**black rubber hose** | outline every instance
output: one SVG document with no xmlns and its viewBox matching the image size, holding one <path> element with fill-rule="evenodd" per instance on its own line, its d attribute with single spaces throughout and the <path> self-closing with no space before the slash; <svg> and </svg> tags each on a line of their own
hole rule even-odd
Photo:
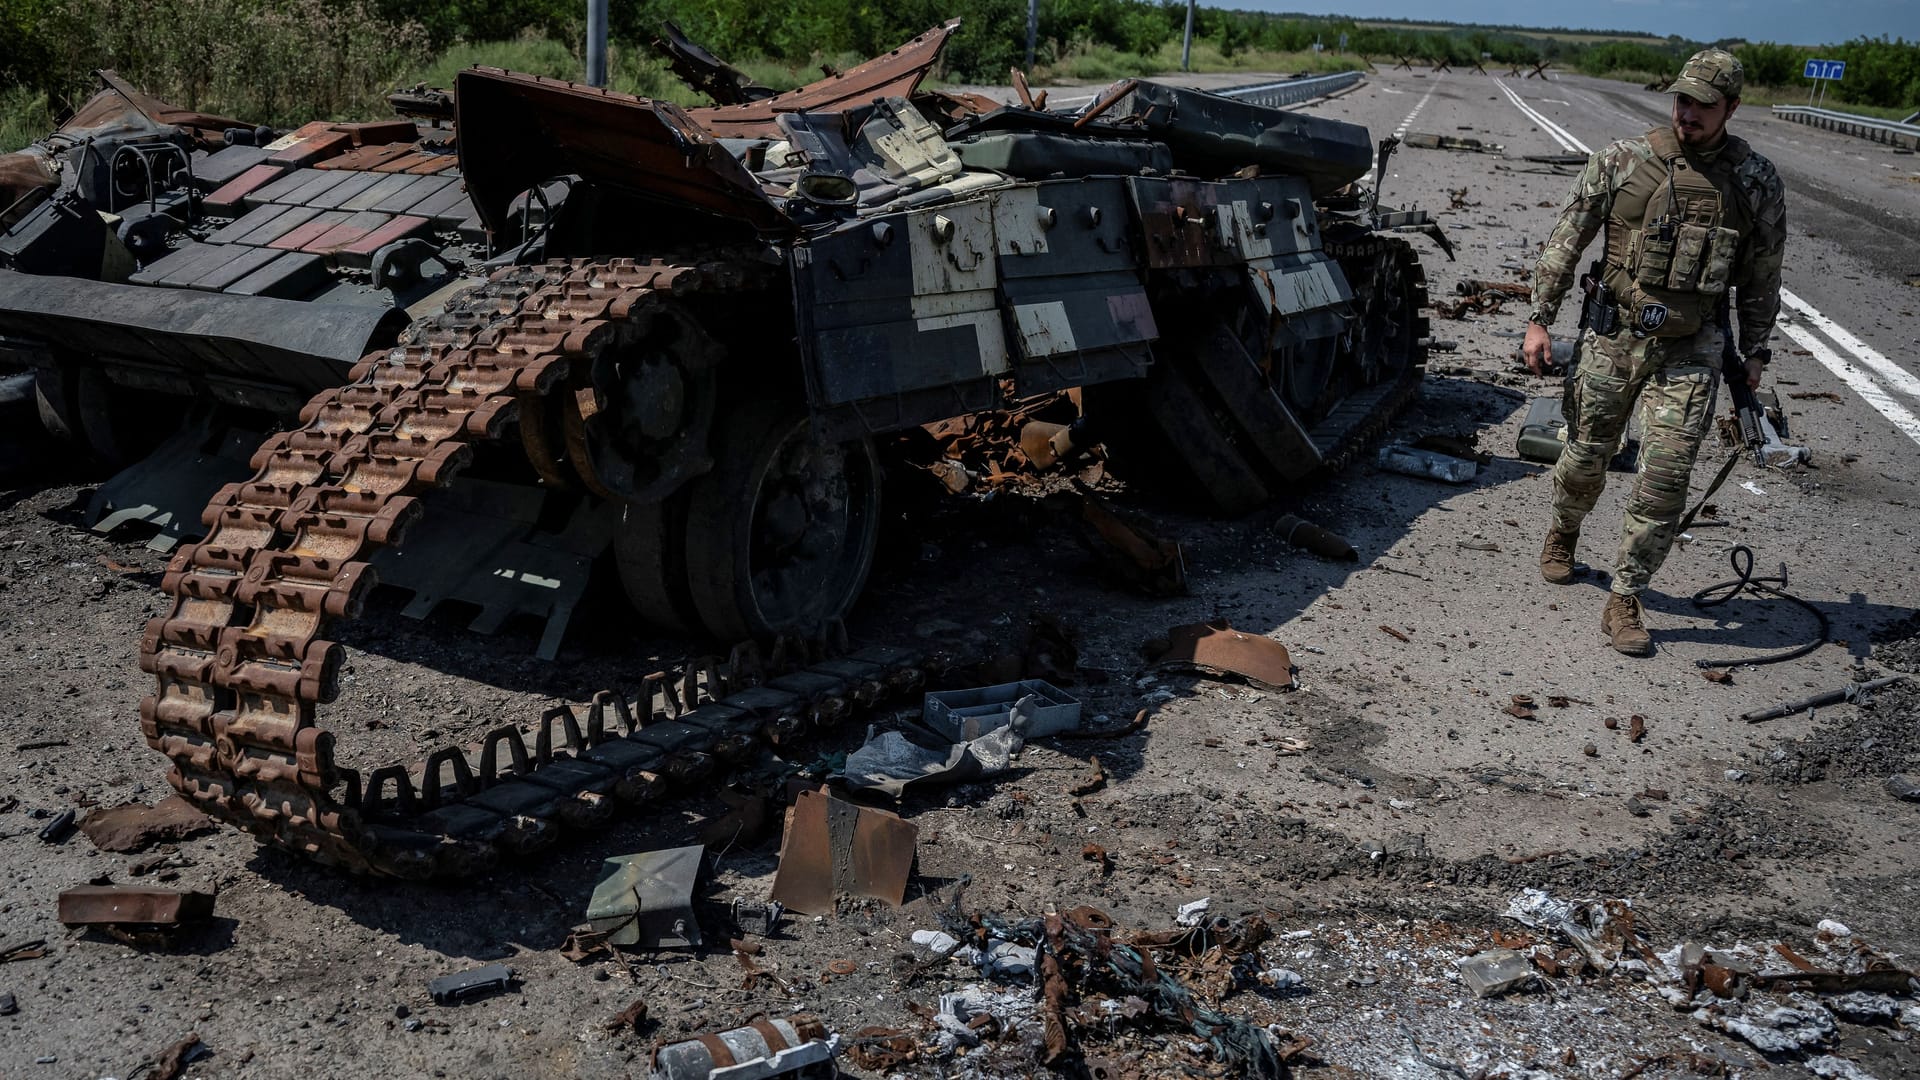
<svg viewBox="0 0 1920 1080">
<path fill-rule="evenodd" d="M 1690 598 L 1695 606 L 1704 609 L 1724 604 L 1745 591 L 1761 596 L 1775 597 L 1792 602 L 1811 614 L 1818 621 L 1819 635 L 1816 639 L 1794 649 L 1755 658 L 1696 660 L 1696 666 L 1703 669 L 1721 668 L 1747 665 L 1756 666 L 1777 663 L 1807 655 L 1828 642 L 1830 633 L 1829 621 L 1823 612 L 1810 603 L 1785 591 L 1788 573 L 1784 562 L 1778 577 L 1753 577 L 1754 555 L 1746 545 L 1735 545 L 1728 554 L 1736 575 L 1734 579 L 1713 584 L 1698 591 Z"/>
</svg>

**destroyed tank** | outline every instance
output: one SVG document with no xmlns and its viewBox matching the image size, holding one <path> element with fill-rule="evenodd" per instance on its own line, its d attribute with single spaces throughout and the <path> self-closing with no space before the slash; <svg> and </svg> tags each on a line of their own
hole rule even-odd
<svg viewBox="0 0 1920 1080">
<path fill-rule="evenodd" d="M 413 877 L 470 873 L 706 772 L 751 748 L 964 670 L 963 657 L 818 647 L 861 592 L 877 545 L 883 480 L 877 438 L 1077 388 L 1080 440 L 1099 439 L 1137 473 L 1167 475 L 1229 514 L 1247 511 L 1345 458 L 1418 387 L 1426 349 L 1424 274 L 1400 230 L 1424 220 L 1382 211 L 1358 182 L 1376 163 L 1363 127 L 1133 79 L 1072 112 L 919 89 L 954 23 L 823 82 L 774 96 L 674 36 L 674 66 L 722 104 L 698 109 L 483 67 L 460 72 L 452 92 L 396 95 L 401 120 L 269 130 L 165 105 L 103 72 L 108 87 L 49 140 L 0 161 L 0 356 L 30 370 L 47 428 L 121 470 L 89 508 L 96 529 L 147 520 L 160 548 L 181 541 L 162 583 L 172 606 L 144 629 L 140 665 L 157 680 L 140 713 L 145 739 L 174 763 L 170 782 L 202 808 L 281 846 L 348 868 Z M 349 769 L 316 714 L 335 694 L 342 650 L 323 636 L 331 621 L 355 616 L 376 579 L 412 590 L 414 615 L 452 599 L 478 607 L 483 631 L 520 612 L 548 620 L 539 651 L 551 657 L 594 562 L 608 552 L 636 612 L 655 628 L 721 642 L 784 641 L 649 679 L 638 701 L 605 693 L 581 714 L 563 706 L 410 765 Z"/>
</svg>

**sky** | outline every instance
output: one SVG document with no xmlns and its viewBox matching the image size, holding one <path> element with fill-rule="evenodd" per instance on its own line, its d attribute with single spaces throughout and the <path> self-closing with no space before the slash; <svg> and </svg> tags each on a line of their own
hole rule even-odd
<svg viewBox="0 0 1920 1080">
<path fill-rule="evenodd" d="M 1790 0 L 1587 0 L 1582 4 L 1543 5 L 1536 0 L 1212 0 L 1218 6 L 1258 10 L 1343 15 L 1357 19 L 1386 18 L 1516 26 L 1562 25 L 1568 28 L 1637 31 L 1664 37 L 1673 33 L 1695 41 L 1714 41 L 1728 38 L 1810 45 L 1838 42 L 1861 36 L 1899 38 L 1920 42 L 1920 0 L 1847 0 L 1843 4 Z"/>
</svg>

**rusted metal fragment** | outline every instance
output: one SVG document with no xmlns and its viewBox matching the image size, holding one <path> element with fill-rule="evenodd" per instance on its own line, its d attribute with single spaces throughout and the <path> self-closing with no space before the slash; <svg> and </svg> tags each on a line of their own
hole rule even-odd
<svg viewBox="0 0 1920 1080">
<path fill-rule="evenodd" d="M 99 850 L 116 852 L 138 852 L 155 843 L 178 841 L 215 828 L 214 821 L 177 794 L 151 807 L 136 803 L 110 809 L 90 812 L 79 827 Z"/>
<path fill-rule="evenodd" d="M 1123 515 L 1092 492 L 1083 491 L 1076 493 L 1063 492 L 1050 498 L 1062 501 L 1077 500 L 1076 508 L 1082 527 L 1080 531 L 1082 541 L 1110 571 L 1127 584 L 1151 595 L 1162 596 L 1183 595 L 1186 591 L 1186 575 L 1183 553 L 1179 544 L 1153 535 L 1137 521 Z"/>
<path fill-rule="evenodd" d="M 835 112 L 867 104 L 882 97 L 909 97 L 938 60 L 946 42 L 959 25 L 957 18 L 926 32 L 898 48 L 841 73 L 785 93 L 744 104 L 688 110 L 692 119 L 716 135 L 732 138 L 782 138 L 775 119 L 780 113 Z M 456 94 L 465 108 L 464 88 Z"/>
<path fill-rule="evenodd" d="M 144 1074 L 144 1080 L 176 1080 L 189 1064 L 211 1054 L 197 1033 L 189 1033 L 162 1052 L 155 1060 L 153 1065 Z"/>
<path fill-rule="evenodd" d="M 762 231 L 784 231 L 792 227 L 744 166 L 699 122 L 675 105 L 558 80 L 477 66 L 460 72 L 456 84 L 460 169 L 482 222 L 496 235 L 506 226 L 509 206 L 515 197 L 553 176 L 573 173 L 589 181 L 654 199 L 738 219 Z"/>
<path fill-rule="evenodd" d="M 65 926 L 148 926 L 167 927 L 207 919 L 213 914 L 214 898 L 213 894 L 156 887 L 116 886 L 83 886 L 61 892 L 58 898 L 58 919 Z"/>
<path fill-rule="evenodd" d="M 1202 623 L 1172 627 L 1168 633 L 1168 649 L 1156 659 L 1160 665 L 1193 668 L 1208 673 L 1227 672 L 1240 675 L 1252 682 L 1272 689 L 1290 689 L 1295 686 L 1290 655 L 1284 646 L 1270 639 L 1233 630 L 1224 620 L 1214 623 Z"/>
<path fill-rule="evenodd" d="M 715 56 L 703 46 L 687 38 L 678 26 L 669 20 L 663 20 L 660 35 L 652 39 L 651 46 L 677 76 L 690 87 L 707 95 L 720 106 L 741 105 L 774 97 L 777 91 L 754 82 L 750 76 Z"/>
<path fill-rule="evenodd" d="M 902 902 L 915 851 L 917 827 L 893 814 L 840 800 L 823 791 L 801 792 L 788 815 L 781 856 L 770 898 L 793 910 L 808 914 L 828 914 L 834 911 L 835 897 L 840 894 L 876 898 L 896 907 Z"/>
</svg>

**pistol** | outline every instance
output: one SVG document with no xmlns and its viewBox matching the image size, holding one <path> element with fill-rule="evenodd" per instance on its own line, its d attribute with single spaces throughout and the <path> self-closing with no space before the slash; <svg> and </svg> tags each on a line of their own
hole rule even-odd
<svg viewBox="0 0 1920 1080">
<path fill-rule="evenodd" d="M 1603 261 L 1595 260 L 1581 277 L 1579 283 L 1585 297 L 1582 304 L 1578 326 L 1583 329 L 1590 329 L 1600 336 L 1612 336 L 1618 329 L 1618 309 L 1614 292 L 1603 280 Z"/>
</svg>

